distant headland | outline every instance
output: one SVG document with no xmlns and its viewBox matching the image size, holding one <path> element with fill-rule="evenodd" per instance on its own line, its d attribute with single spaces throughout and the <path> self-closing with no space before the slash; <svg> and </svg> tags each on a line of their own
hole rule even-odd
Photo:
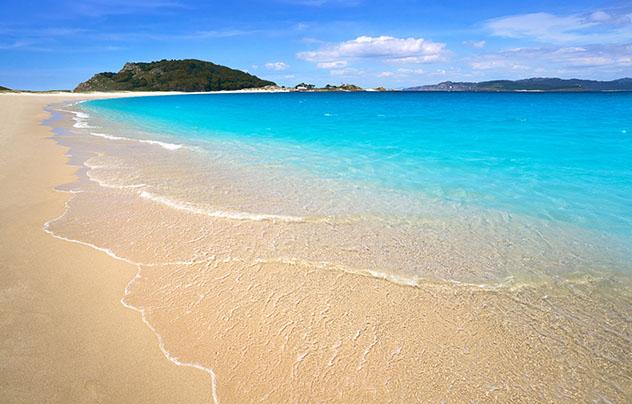
<svg viewBox="0 0 632 404">
<path fill-rule="evenodd" d="M 625 78 L 609 81 L 604 81 L 573 79 L 547 78 L 529 78 L 520 80 L 500 80 L 477 82 L 457 82 L 447 81 L 432 85 L 426 85 L 406 88 L 402 91 L 430 91 L 475 92 L 522 92 L 526 91 L 541 92 L 573 92 L 596 91 L 632 91 L 632 78 Z"/>
<path fill-rule="evenodd" d="M 275 82 L 264 80 L 245 72 L 210 62 L 192 59 L 183 60 L 164 60 L 146 63 L 126 63 L 118 73 L 106 72 L 97 74 L 88 80 L 78 85 L 73 91 L 77 92 L 100 91 L 168 91 L 201 92 L 231 90 L 239 90 L 251 88 L 260 88 L 268 86 L 276 86 Z"/>
</svg>

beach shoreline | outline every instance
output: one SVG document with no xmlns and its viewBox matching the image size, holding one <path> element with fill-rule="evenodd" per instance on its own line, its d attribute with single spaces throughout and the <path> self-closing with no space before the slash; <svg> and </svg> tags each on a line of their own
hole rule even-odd
<svg viewBox="0 0 632 404">
<path fill-rule="evenodd" d="M 50 366 L 78 367 L 55 375 L 45 390 L 26 377 L 3 380 L 8 401 L 35 400 L 55 394 L 60 400 L 81 402 L 90 400 L 147 402 L 292 401 L 364 402 L 466 400 L 533 401 L 607 399 L 616 401 L 630 396 L 627 367 L 617 365 L 626 358 L 627 323 L 621 314 L 627 301 L 610 296 L 612 279 L 584 277 L 559 283 L 492 289 L 447 282 L 418 282 L 413 287 L 400 285 L 377 273 L 355 274 L 332 262 L 260 256 L 266 252 L 260 236 L 304 223 L 279 220 L 254 220 L 249 216 L 203 215 L 157 202 L 124 185 L 102 183 L 88 173 L 99 168 L 74 155 L 83 172 L 71 165 L 63 147 L 50 141 L 53 133 L 42 123 L 47 105 L 86 99 L 85 94 L 69 97 L 32 95 L 0 97 L 9 114 L 22 117 L 2 131 L 4 147 L 2 188 L 20 190 L 2 204 L 2 267 L 5 271 L 7 307 L 20 308 L 5 320 L 11 331 L 4 338 L 16 348 L 8 351 L 15 374 L 27 374 L 33 363 L 16 353 L 18 338 L 36 334 L 42 337 L 31 344 L 41 350 L 33 359 L 52 361 Z M 123 151 L 155 163 L 152 173 L 184 151 L 150 139 L 134 143 L 116 135 L 85 136 L 87 121 L 66 112 L 65 121 L 52 124 L 68 134 L 53 140 L 60 144 L 79 142 L 90 154 Z M 63 309 L 63 320 L 33 322 L 35 330 L 12 327 L 26 317 L 45 312 L 51 301 Z M 68 337 L 71 329 L 73 344 L 91 347 L 66 359 L 58 356 L 61 350 L 40 348 Z M 27 285 L 43 281 L 36 293 L 47 298 L 29 300 Z M 83 381 L 86 364 L 97 364 L 102 371 Z M 87 97 L 127 97 L 130 93 L 106 93 Z M 35 240 L 24 247 L 23 238 L 13 237 L 19 231 Z M 131 96 L 181 93 L 135 93 Z M 70 183 L 65 193 L 54 188 Z M 256 255 L 239 256 L 242 248 Z M 591 329 L 593 317 L 601 328 Z M 177 172 L 167 170 L 170 181 Z M 42 278 L 41 267 L 51 274 Z"/>
<path fill-rule="evenodd" d="M 3 278 L 0 284 L 2 360 L 3 370 L 0 380 L 0 402 L 212 402 L 210 381 L 207 375 L 195 369 L 175 366 L 161 352 L 154 333 L 139 320 L 139 314 L 123 306 L 120 299 L 127 284 L 137 271 L 135 267 L 115 260 L 91 248 L 53 238 L 43 230 L 44 223 L 62 213 L 71 194 L 55 191 L 55 187 L 73 180 L 76 168 L 67 164 L 66 151 L 52 139 L 53 134 L 50 128 L 42 123 L 50 115 L 44 110 L 49 104 L 65 101 L 130 95 L 126 94 L 30 94 L 9 93 L 0 95 L 0 109 L 3 123 L 0 127 L 0 186 L 3 196 L 0 206 L 0 270 Z"/>
</svg>

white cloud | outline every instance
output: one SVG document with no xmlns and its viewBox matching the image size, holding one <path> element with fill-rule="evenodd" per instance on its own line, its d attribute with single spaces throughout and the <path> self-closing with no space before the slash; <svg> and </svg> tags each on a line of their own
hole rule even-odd
<svg viewBox="0 0 632 404">
<path fill-rule="evenodd" d="M 444 55 L 428 55 L 424 56 L 412 56 L 397 58 L 386 59 L 385 61 L 389 63 L 400 64 L 417 64 L 428 63 L 438 61 L 443 59 Z"/>
<path fill-rule="evenodd" d="M 587 15 L 576 14 L 563 16 L 559 16 L 543 12 L 508 16 L 490 20 L 485 23 L 485 27 L 489 30 L 492 35 L 507 38 L 523 38 L 550 43 L 603 43 L 628 41 L 632 36 L 632 22 L 624 16 L 614 18 L 609 14 L 603 11 L 596 11 Z"/>
<path fill-rule="evenodd" d="M 394 72 L 386 71 L 385 71 L 378 74 L 378 77 L 385 78 L 394 76 L 395 74 Z"/>
<path fill-rule="evenodd" d="M 472 40 L 465 40 L 467 41 L 463 41 L 463 44 L 476 48 L 480 49 L 485 47 L 487 41 L 483 40 L 476 41 Z"/>
<path fill-rule="evenodd" d="M 266 69 L 270 70 L 279 71 L 286 70 L 289 66 L 289 65 L 283 62 L 269 62 L 271 63 L 267 63 L 264 65 Z"/>
<path fill-rule="evenodd" d="M 372 37 L 368 36 L 361 36 L 355 39 L 324 47 L 318 50 L 297 53 L 297 57 L 303 60 L 322 63 L 357 58 L 374 58 L 393 63 L 426 63 L 441 60 L 446 56 L 446 48 L 445 44 L 431 41 L 420 38 L 397 38 L 389 36 Z"/>
<path fill-rule="evenodd" d="M 530 74 L 557 74 L 561 72 L 569 74 L 576 74 L 583 77 L 592 69 L 596 72 L 603 72 L 608 71 L 615 75 L 626 75 L 632 65 L 632 43 L 620 45 L 601 45 L 531 48 L 519 48 L 492 54 L 483 55 L 470 61 L 470 66 L 475 70 L 484 70 L 505 72 L 517 71 L 530 72 Z"/>
<path fill-rule="evenodd" d="M 318 68 L 327 69 L 337 69 L 346 67 L 349 63 L 346 61 L 333 61 L 331 62 L 319 62 L 317 65 Z"/>
<path fill-rule="evenodd" d="M 576 15 L 564 16 L 558 16 L 546 13 L 531 13 L 504 17 L 488 21 L 486 25 L 493 35 L 498 36 L 512 38 L 523 38 L 528 37 L 543 41 L 567 41 L 576 39 L 578 35 L 574 32 L 592 27 L 595 23 L 586 20 Z"/>
</svg>

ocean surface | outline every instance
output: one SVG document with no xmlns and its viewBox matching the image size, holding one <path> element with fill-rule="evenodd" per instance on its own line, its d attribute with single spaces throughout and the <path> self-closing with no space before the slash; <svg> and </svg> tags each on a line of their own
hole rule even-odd
<svg viewBox="0 0 632 404">
<path fill-rule="evenodd" d="M 225 94 L 148 97 L 90 101 L 81 105 L 81 109 L 113 122 L 123 122 L 131 128 L 133 138 L 204 149 L 212 160 L 240 166 L 254 174 L 254 200 L 238 202 L 252 214 L 289 216 L 332 215 L 386 215 L 403 220 L 432 216 L 434 210 L 457 220 L 483 220 L 488 216 L 510 218 L 514 215 L 536 226 L 568 231 L 568 237 L 575 241 L 577 232 L 596 239 L 609 238 L 610 246 L 632 246 L 632 93 L 541 94 L 442 93 L 277 93 L 273 94 Z M 287 201 L 254 204 L 261 195 L 255 190 L 265 184 L 267 194 L 275 187 L 287 191 Z M 208 202 L 213 196 L 196 200 L 182 200 L 177 203 Z M 321 195 L 326 192 L 333 193 L 328 200 Z"/>
<path fill-rule="evenodd" d="M 280 93 L 276 94 L 225 94 L 134 98 L 90 101 L 81 107 L 114 120 L 121 120 L 169 138 L 174 143 L 199 145 L 217 153 L 233 153 L 251 164 L 282 166 L 289 170 L 301 170 L 322 178 L 342 181 L 364 187 L 375 187 L 375 192 L 404 191 L 451 203 L 497 209 L 548 220 L 570 223 L 589 229 L 632 237 L 632 93 L 547 94 L 433 93 Z"/>
<path fill-rule="evenodd" d="M 74 194 L 63 215 L 48 222 L 44 229 L 58 238 L 88 245 L 139 267 L 139 271 L 126 290 L 123 303 L 139 311 L 158 336 L 165 355 L 176 363 L 207 370 L 221 395 L 243 399 L 316 397 L 347 401 L 390 399 L 405 401 L 496 397 L 500 401 L 616 400 L 630 398 L 632 272 L 632 93 L 390 93 L 249 93 L 163 96 L 96 100 L 55 107 L 60 121 L 56 139 L 69 148 L 70 163 L 78 167 L 77 180 L 58 189 Z M 444 369 L 445 375 L 428 373 L 429 369 Z"/>
</svg>

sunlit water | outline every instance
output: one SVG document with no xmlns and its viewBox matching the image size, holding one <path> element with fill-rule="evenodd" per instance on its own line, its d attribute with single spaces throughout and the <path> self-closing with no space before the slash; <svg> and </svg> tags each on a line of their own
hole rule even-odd
<svg viewBox="0 0 632 404">
<path fill-rule="evenodd" d="M 157 133 L 164 142 L 205 149 L 209 163 L 221 161 L 227 170 L 242 170 L 240 195 L 219 196 L 210 189 L 206 181 L 179 184 L 172 178 L 169 184 L 150 184 L 180 203 L 203 203 L 218 211 L 237 210 L 255 214 L 301 217 L 314 216 L 361 216 L 376 215 L 408 225 L 418 220 L 444 220 L 444 225 L 454 228 L 470 220 L 480 228 L 482 243 L 499 242 L 498 231 L 516 221 L 534 230 L 524 244 L 539 243 L 535 238 L 552 231 L 556 242 L 575 240 L 580 234 L 585 244 L 608 238 L 609 247 L 632 245 L 632 100 L 631 94 L 511 94 L 341 93 L 332 94 L 294 93 L 290 94 L 237 94 L 134 98 L 90 101 L 81 108 L 109 120 L 124 122 L 136 130 L 128 136 L 152 140 Z M 190 173 L 191 177 L 219 175 L 209 164 L 207 173 Z M 162 193 L 146 189 L 145 196 Z M 412 271 L 419 275 L 424 271 L 417 267 Z M 621 263 L 607 262 L 617 269 Z M 205 170 L 203 159 L 198 169 Z M 389 272 L 388 265 L 378 270 Z"/>
<path fill-rule="evenodd" d="M 319 380 L 317 397 L 367 399 L 367 390 L 400 400 L 486 397 L 502 390 L 499 400 L 622 397 L 628 396 L 630 344 L 630 274 L 632 270 L 632 94 L 281 93 L 277 94 L 216 94 L 98 100 L 60 107 L 72 124 L 58 131 L 57 140 L 70 148 L 71 162 L 79 167 L 78 180 L 59 189 L 75 193 L 63 216 L 46 224 L 46 230 L 59 237 L 90 245 L 142 268 L 126 292 L 125 302 L 139 310 L 179 359 L 173 360 L 216 370 L 225 395 L 238 397 L 287 399 L 314 389 L 313 380 Z M 468 382 L 461 391 L 439 385 L 455 375 Z M 425 373 L 429 368 L 448 366 L 444 378 Z M 236 343 L 243 351 L 216 351 L 213 347 Z M 507 386 L 497 389 L 484 378 L 499 376 Z M 463 339 L 462 328 L 453 324 L 471 324 L 471 334 Z M 378 384 L 364 390 L 358 385 L 373 379 Z M 489 360 L 494 363 L 483 372 L 478 363 Z M 257 374 L 256 381 L 241 379 L 243 374 Z M 298 366 L 308 367 L 302 378 L 297 376 Z M 438 384 L 418 385 L 436 376 Z M 243 356 L 256 346 L 256 356 Z M 393 397 L 392 382 L 401 387 Z"/>
</svg>

